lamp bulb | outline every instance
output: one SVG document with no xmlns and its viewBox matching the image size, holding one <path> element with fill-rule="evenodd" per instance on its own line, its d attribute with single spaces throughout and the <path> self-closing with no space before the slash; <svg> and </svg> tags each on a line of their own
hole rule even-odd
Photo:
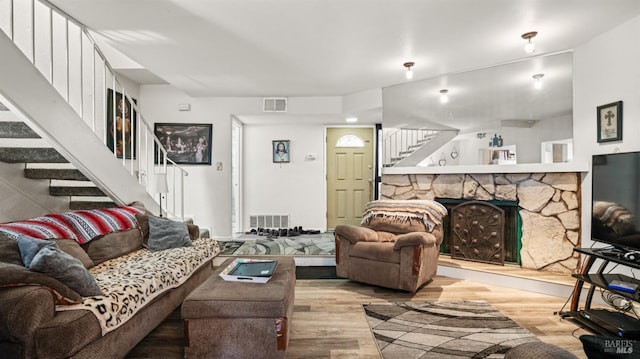
<svg viewBox="0 0 640 359">
<path fill-rule="evenodd" d="M 413 62 L 406 62 L 402 65 L 408 70 L 405 73 L 406 79 L 410 80 L 411 79 L 413 78 L 413 72 L 412 67 L 416 64 Z"/>
<path fill-rule="evenodd" d="M 526 43 L 524 49 L 526 53 L 530 54 L 534 52 L 535 52 L 535 44 L 529 41 L 529 42 Z"/>
<path fill-rule="evenodd" d="M 534 82 L 534 88 L 537 89 L 541 89 L 543 86 L 543 84 L 542 80 L 539 79 Z"/>
<path fill-rule="evenodd" d="M 444 89 L 440 90 L 440 102 L 443 104 L 445 104 L 449 102 L 448 91 L 447 89 Z"/>
<path fill-rule="evenodd" d="M 405 74 L 406 78 L 407 79 L 409 80 L 413 78 L 413 71 L 409 68 L 406 72 Z"/>
<path fill-rule="evenodd" d="M 532 76 L 534 79 L 534 88 L 537 89 L 541 89 L 543 85 L 543 81 L 542 79 L 544 76 L 544 74 L 539 73 L 541 74 L 536 74 Z"/>
</svg>

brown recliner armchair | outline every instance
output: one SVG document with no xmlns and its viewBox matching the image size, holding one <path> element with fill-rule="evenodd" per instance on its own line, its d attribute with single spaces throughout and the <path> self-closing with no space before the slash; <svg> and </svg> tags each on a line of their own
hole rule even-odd
<svg viewBox="0 0 640 359">
<path fill-rule="evenodd" d="M 435 276 L 440 245 L 443 239 L 442 218 L 447 215 L 447 210 L 438 202 L 427 200 L 377 200 L 366 204 L 361 227 L 350 225 L 340 225 L 335 228 L 336 258 L 336 268 L 337 276 L 368 284 L 414 292 Z"/>
</svg>

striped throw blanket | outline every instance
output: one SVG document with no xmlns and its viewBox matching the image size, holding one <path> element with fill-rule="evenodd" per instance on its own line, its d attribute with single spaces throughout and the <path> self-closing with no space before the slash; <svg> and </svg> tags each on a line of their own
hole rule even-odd
<svg viewBox="0 0 640 359">
<path fill-rule="evenodd" d="M 137 227 L 135 213 L 143 213 L 139 209 L 129 206 L 89 210 L 83 210 L 60 213 L 54 213 L 31 219 L 0 224 L 0 230 L 10 237 L 16 239 L 20 235 L 26 235 L 34 238 L 45 239 L 66 238 L 75 240 L 81 244 L 88 242 L 96 237 Z"/>
</svg>

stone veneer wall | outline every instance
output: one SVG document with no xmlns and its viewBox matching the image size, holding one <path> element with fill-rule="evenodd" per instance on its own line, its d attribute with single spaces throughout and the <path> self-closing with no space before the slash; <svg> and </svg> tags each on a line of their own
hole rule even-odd
<svg viewBox="0 0 640 359">
<path fill-rule="evenodd" d="M 522 224 L 521 266 L 525 268 L 565 273 L 573 273 L 579 263 L 579 257 L 573 252 L 573 248 L 580 245 L 580 173 L 542 173 L 518 174 L 395 174 L 382 176 L 381 198 L 401 200 L 447 198 L 477 200 L 500 200 L 517 201 Z"/>
</svg>

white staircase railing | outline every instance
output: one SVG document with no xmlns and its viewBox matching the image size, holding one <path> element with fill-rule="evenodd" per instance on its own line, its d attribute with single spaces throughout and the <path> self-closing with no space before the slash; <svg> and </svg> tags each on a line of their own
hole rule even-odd
<svg viewBox="0 0 640 359">
<path fill-rule="evenodd" d="M 99 139 L 113 152 L 114 156 L 122 165 L 153 197 L 157 197 L 153 176 L 167 176 L 169 192 L 164 209 L 170 214 L 184 219 L 184 177 L 189 175 L 187 171 L 168 158 L 166 150 L 156 136 L 150 124 L 140 111 L 135 100 L 123 84 L 97 45 L 90 32 L 85 26 L 46 0 L 0 0 L 0 27 L 14 43 L 76 112 Z"/>
<path fill-rule="evenodd" d="M 390 167 L 396 164 L 427 143 L 441 131 L 438 130 L 420 129 L 392 128 L 394 129 L 387 129 L 386 133 L 383 137 L 383 166 Z"/>
</svg>

